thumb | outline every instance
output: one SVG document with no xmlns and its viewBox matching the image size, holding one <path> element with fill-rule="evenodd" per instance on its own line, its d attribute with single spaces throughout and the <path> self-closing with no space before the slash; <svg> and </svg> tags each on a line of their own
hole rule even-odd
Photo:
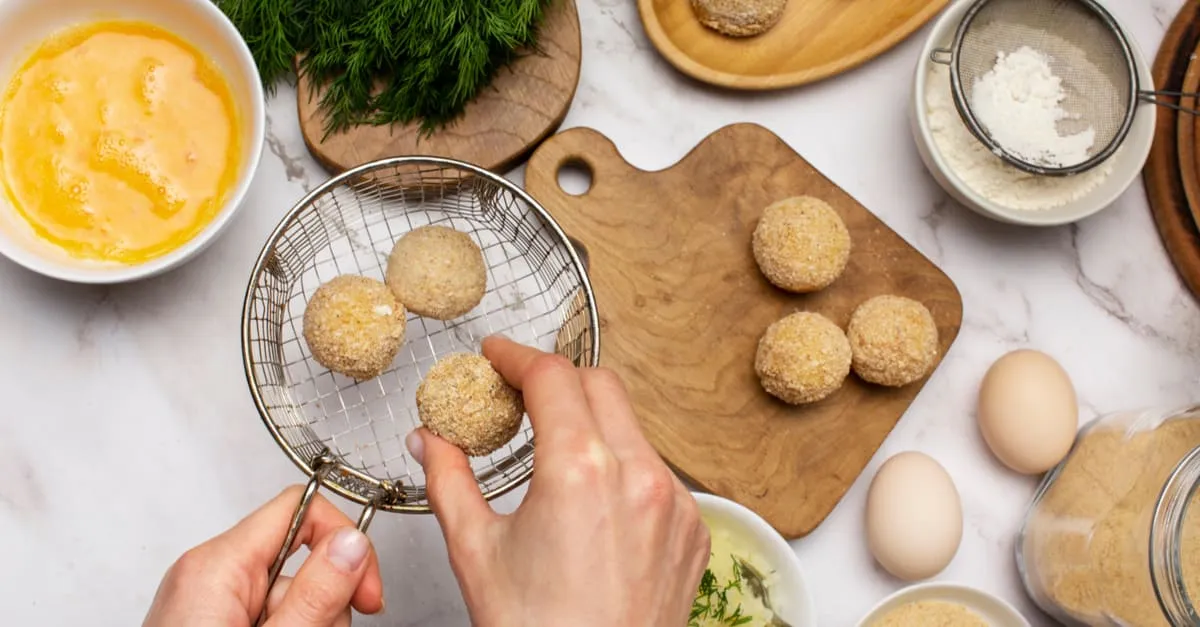
<svg viewBox="0 0 1200 627">
<path fill-rule="evenodd" d="M 426 478 L 426 490 L 432 509 L 448 539 L 460 533 L 468 533 L 467 528 L 490 519 L 496 515 L 481 494 L 475 475 L 465 454 L 459 448 L 421 427 L 407 436 L 406 445 L 412 455 L 423 467 Z"/>
<path fill-rule="evenodd" d="M 354 527 L 345 527 L 331 534 L 316 545 L 288 586 L 282 600 L 266 622 L 267 627 L 328 627 L 335 624 L 345 613 L 357 588 L 366 574 L 371 541 Z"/>
<path fill-rule="evenodd" d="M 268 616 L 274 615 L 279 609 L 292 582 L 292 578 L 281 574 L 278 578 L 274 586 L 270 591 L 267 602 L 267 608 Z M 331 627 L 351 627 L 352 623 L 352 611 L 350 607 L 346 607 L 343 612 L 336 621 L 332 623 Z"/>
</svg>

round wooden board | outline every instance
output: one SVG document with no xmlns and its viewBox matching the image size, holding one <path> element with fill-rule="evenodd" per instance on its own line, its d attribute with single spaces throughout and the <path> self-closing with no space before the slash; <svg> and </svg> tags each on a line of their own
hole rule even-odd
<svg viewBox="0 0 1200 627">
<path fill-rule="evenodd" d="M 736 38 L 722 35 L 702 25 L 695 16 L 689 0 L 638 0 L 639 12 L 648 37 L 661 54 L 680 71 L 698 80 L 715 85 L 744 90 L 765 90 L 798 86 L 829 77 L 856 67 L 891 48 L 926 23 L 947 4 L 947 0 L 789 0 L 782 17 L 772 29 L 756 37 Z"/>
<path fill-rule="evenodd" d="M 1176 114 L 1176 138 L 1180 180 L 1194 221 L 1200 223 L 1200 156 L 1197 152 L 1200 148 L 1196 141 L 1197 135 L 1197 125 L 1200 121 L 1194 116 Z M 1184 76 L 1182 92 L 1187 93 L 1194 93 L 1200 85 L 1200 63 L 1196 62 L 1195 56 L 1200 53 L 1200 44 L 1198 42 Z M 1194 108 L 1196 104 L 1196 97 L 1184 97 L 1179 100 L 1182 107 Z"/>
<path fill-rule="evenodd" d="M 565 117 L 575 93 L 580 74 L 581 48 L 580 25 L 575 0 L 559 0 L 552 5 L 544 19 L 538 43 L 542 51 L 527 54 L 499 72 L 492 82 L 469 104 L 459 119 L 428 137 L 419 137 L 418 125 L 394 126 L 360 126 L 324 139 L 325 118 L 318 106 L 322 90 L 312 94 L 308 80 L 301 78 L 298 85 L 298 112 L 304 140 L 313 157 L 333 174 L 381 158 L 411 155 L 435 156 L 462 160 L 501 174 L 517 165 L 533 148 L 557 129 Z"/>
<path fill-rule="evenodd" d="M 1200 233 L 1182 180 L 1178 141 L 1177 113 L 1170 108 L 1160 107 L 1157 117 L 1154 142 L 1143 173 L 1148 201 L 1162 241 L 1180 276 L 1194 296 L 1200 297 Z M 1161 90 L 1181 90 L 1193 53 L 1200 41 L 1200 0 L 1189 0 L 1180 11 L 1164 36 L 1154 63 L 1153 72 L 1155 88 Z"/>
</svg>

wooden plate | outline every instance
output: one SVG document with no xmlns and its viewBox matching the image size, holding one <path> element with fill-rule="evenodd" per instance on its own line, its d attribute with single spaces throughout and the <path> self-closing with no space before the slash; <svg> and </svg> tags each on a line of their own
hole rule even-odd
<svg viewBox="0 0 1200 627">
<path fill-rule="evenodd" d="M 834 508 L 924 385 L 923 381 L 896 390 L 869 385 L 851 376 L 836 394 L 819 403 L 801 407 L 786 406 L 763 391 L 752 366 L 758 340 L 769 324 L 798 309 L 820 312 L 844 328 L 855 306 L 874 295 L 893 293 L 918 299 L 930 309 L 939 327 L 941 356 L 958 334 L 963 309 L 959 293 L 948 277 L 848 194 L 832 183 L 770 131 L 754 124 L 737 124 L 717 130 L 673 167 L 652 173 L 627 165 L 609 139 L 591 129 L 572 129 L 548 139 L 532 155 L 525 173 L 526 186 L 586 252 L 601 321 L 602 347 L 600 363 L 619 372 L 626 384 L 647 436 L 666 461 L 697 486 L 751 507 L 788 539 L 806 535 Z M 751 253 L 750 238 L 762 209 L 770 203 L 796 194 L 824 198 L 842 217 L 851 233 L 854 248 L 846 271 L 831 287 L 802 297 L 777 290 L 760 275 Z M 558 170 L 571 163 L 583 163 L 592 173 L 592 186 L 581 196 L 570 195 L 557 185 Z"/>
<path fill-rule="evenodd" d="M 310 97 L 310 82 L 301 78 L 298 87 L 298 109 L 304 141 L 314 158 L 334 174 L 367 162 L 387 157 L 410 155 L 438 156 L 463 160 L 502 174 L 518 164 L 538 143 L 557 129 L 565 117 L 575 93 L 580 73 L 581 47 L 580 25 L 574 0 L 561 0 L 554 3 L 543 21 L 539 43 L 543 52 L 529 54 L 500 71 L 489 86 L 467 106 L 462 116 L 450 126 L 425 139 L 418 136 L 418 126 L 360 126 L 322 140 L 326 120 L 318 106 L 322 91 Z"/>
<path fill-rule="evenodd" d="M 750 38 L 728 37 L 705 27 L 697 20 L 689 0 L 638 0 L 639 12 L 649 39 L 664 57 L 679 70 L 695 79 L 715 85 L 744 90 L 765 90 L 796 86 L 816 81 L 854 68 L 896 45 L 928 21 L 947 4 L 947 0 L 790 0 L 777 24 L 766 33 Z"/>
<path fill-rule="evenodd" d="M 1176 139 L 1180 179 L 1194 221 L 1200 222 L 1200 156 L 1197 152 L 1200 148 L 1196 141 L 1197 135 L 1197 126 L 1200 121 L 1195 115 L 1180 115 L 1176 113 Z M 1200 45 L 1197 45 L 1184 75 L 1181 91 L 1193 94 L 1200 85 L 1200 65 L 1195 58 L 1196 54 L 1200 54 Z M 1179 103 L 1182 107 L 1195 108 L 1197 103 L 1195 97 L 1182 97 Z"/>
<path fill-rule="evenodd" d="M 1160 107 L 1157 113 L 1155 137 L 1143 174 L 1148 201 L 1161 238 L 1172 261 L 1184 282 L 1193 295 L 1200 299 L 1200 233 L 1182 181 L 1178 141 L 1178 114 L 1170 108 Z M 1161 90 L 1181 90 L 1193 53 L 1200 41 L 1200 0 L 1189 0 L 1182 8 L 1170 26 L 1160 46 L 1153 68 L 1155 88 Z"/>
</svg>

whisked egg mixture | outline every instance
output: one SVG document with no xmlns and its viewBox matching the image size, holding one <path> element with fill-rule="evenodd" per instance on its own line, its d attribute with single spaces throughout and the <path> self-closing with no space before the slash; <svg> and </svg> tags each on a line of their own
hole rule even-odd
<svg viewBox="0 0 1200 627">
<path fill-rule="evenodd" d="M 103 21 L 71 27 L 45 40 L 16 71 L 4 94 L 0 118 L 0 162 L 8 201 L 39 237 L 82 260 L 138 264 L 171 252 L 199 234 L 218 214 L 235 185 L 240 165 L 238 110 L 229 86 L 217 68 L 196 47 L 156 25 L 133 21 Z"/>
</svg>

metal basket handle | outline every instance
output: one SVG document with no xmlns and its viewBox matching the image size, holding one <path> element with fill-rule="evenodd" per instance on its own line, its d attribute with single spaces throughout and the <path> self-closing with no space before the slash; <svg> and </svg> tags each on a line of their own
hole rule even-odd
<svg viewBox="0 0 1200 627">
<path fill-rule="evenodd" d="M 267 612 L 267 600 L 280 574 L 298 534 L 308 510 L 320 487 L 339 464 L 329 452 L 325 451 L 314 459 L 311 465 L 313 471 L 292 517 L 288 531 L 268 574 L 268 584 L 261 611 L 255 623 L 256 627 L 264 623 Z M 374 496 L 363 509 L 356 524 L 358 531 L 365 533 L 370 525 L 380 505 L 396 499 L 399 492 L 388 482 L 384 482 Z"/>
</svg>

